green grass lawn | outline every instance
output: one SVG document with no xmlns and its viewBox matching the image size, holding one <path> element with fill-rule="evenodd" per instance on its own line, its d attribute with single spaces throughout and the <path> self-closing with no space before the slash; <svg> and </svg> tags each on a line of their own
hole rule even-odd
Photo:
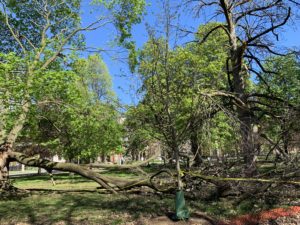
<svg viewBox="0 0 300 225">
<path fill-rule="evenodd" d="M 171 203 L 167 201 L 162 202 L 152 197 L 147 199 L 143 196 L 132 196 L 128 197 L 121 195 L 113 195 L 93 193 L 75 193 L 43 193 L 31 195 L 23 198 L 6 201 L 0 201 L 0 224 L 15 224 L 23 222 L 30 224 L 86 224 L 123 224 L 126 222 L 131 222 L 137 220 L 140 216 L 147 217 L 156 215 L 160 212 L 164 212 L 170 208 Z"/>
<path fill-rule="evenodd" d="M 174 211 L 174 196 L 168 195 L 161 198 L 157 195 L 148 193 L 136 194 L 121 193 L 117 195 L 108 194 L 96 188 L 100 185 L 92 181 L 76 175 L 71 176 L 66 173 L 53 175 L 57 185 L 53 186 L 48 175 L 15 178 L 13 181 L 14 186 L 20 189 L 26 189 L 31 191 L 23 195 L 7 198 L 0 198 L 0 225 L 17 224 L 42 224 L 40 225 L 54 224 L 58 225 L 85 224 L 129 224 L 133 225 L 140 218 L 150 218 L 165 215 L 166 213 Z M 255 199 L 244 201 L 238 206 L 234 206 L 226 199 L 220 199 L 217 201 L 202 201 L 195 199 L 186 199 L 188 205 L 191 211 L 200 211 L 216 218 L 226 218 L 250 212 L 256 212 L 269 207 L 263 203 L 259 203 Z M 102 172 L 102 173 L 129 179 L 136 175 L 128 172 L 117 173 L 114 171 Z"/>
<path fill-rule="evenodd" d="M 30 193 L 23 196 L 19 196 L 0 201 L 0 225 L 11 224 L 66 224 L 123 224 L 135 221 L 141 217 L 151 217 L 161 215 L 171 210 L 173 206 L 173 198 L 167 198 L 162 200 L 157 196 L 153 195 L 149 196 L 132 194 L 130 195 L 121 194 L 117 195 L 107 194 L 102 194 L 97 191 L 98 184 L 94 182 L 76 175 L 72 176 L 64 174 L 54 175 L 55 181 L 57 185 L 53 186 L 48 175 L 38 176 L 17 178 L 13 180 L 13 185 L 21 189 L 31 189 Z M 126 173 L 119 176 L 127 177 Z M 33 190 L 39 189 L 38 192 Z"/>
</svg>

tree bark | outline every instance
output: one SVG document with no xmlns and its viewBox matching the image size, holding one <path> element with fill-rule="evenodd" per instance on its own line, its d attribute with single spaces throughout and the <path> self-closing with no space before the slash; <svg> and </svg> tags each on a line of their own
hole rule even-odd
<svg viewBox="0 0 300 225">
<path fill-rule="evenodd" d="M 244 104 L 243 106 L 237 106 L 237 113 L 240 124 L 241 146 L 240 146 L 243 157 L 245 164 L 245 174 L 250 176 L 255 172 L 256 168 L 254 158 L 255 160 L 255 149 L 253 141 L 252 126 L 253 120 L 251 112 L 250 112 L 247 100 L 247 95 L 246 91 L 244 75 L 246 75 L 242 73 L 248 72 L 242 70 L 242 62 L 245 46 L 242 45 L 238 46 L 236 36 L 232 40 L 235 44 L 232 45 L 230 55 L 231 53 L 231 57 L 233 80 L 233 85 L 234 91 Z M 235 32 L 231 35 L 234 36 Z"/>
<path fill-rule="evenodd" d="M 101 161 L 102 163 L 106 163 L 106 156 L 103 152 L 101 155 Z"/>
<path fill-rule="evenodd" d="M 10 186 L 8 178 L 9 177 L 8 170 L 9 161 L 8 157 L 8 151 L 7 144 L 4 144 L 0 146 L 0 190 L 5 190 L 9 189 Z"/>
<path fill-rule="evenodd" d="M 256 166 L 255 159 L 256 153 L 255 144 L 253 138 L 252 123 L 252 117 L 248 111 L 242 109 L 238 109 L 238 115 L 240 122 L 241 142 L 241 149 L 245 165 L 245 175 L 250 176 L 254 174 L 256 170 Z"/>
<path fill-rule="evenodd" d="M 198 136 L 196 132 L 192 131 L 191 137 L 190 138 L 191 146 L 191 150 L 194 156 L 194 160 L 193 165 L 198 166 L 200 166 L 201 165 L 203 160 L 202 161 L 201 151 L 198 141 Z"/>
<path fill-rule="evenodd" d="M 183 185 L 181 177 L 182 176 L 181 172 L 182 173 L 180 165 L 180 155 L 178 146 L 174 146 L 173 150 L 175 154 L 176 164 L 177 180 L 177 188 L 178 190 L 182 190 L 183 189 Z"/>
</svg>

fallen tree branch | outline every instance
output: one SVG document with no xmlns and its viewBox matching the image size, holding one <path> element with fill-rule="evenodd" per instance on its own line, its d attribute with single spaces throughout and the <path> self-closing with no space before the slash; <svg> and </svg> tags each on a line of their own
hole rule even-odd
<svg viewBox="0 0 300 225">
<path fill-rule="evenodd" d="M 249 178 L 239 177 L 235 178 L 229 177 L 223 177 L 209 176 L 198 173 L 188 172 L 184 172 L 184 174 L 187 174 L 193 177 L 197 177 L 204 180 L 212 182 L 213 181 L 226 181 L 245 182 L 256 182 L 267 183 L 286 184 L 290 184 L 300 186 L 300 181 L 286 180 L 271 179 L 257 178 Z"/>
<path fill-rule="evenodd" d="M 16 161 L 27 166 L 38 167 L 42 168 L 48 171 L 57 170 L 76 173 L 86 178 L 93 180 L 99 184 L 104 188 L 113 193 L 117 193 L 117 191 L 128 190 L 133 188 L 145 186 L 150 188 L 156 191 L 163 192 L 168 192 L 173 191 L 176 186 L 176 181 L 172 172 L 167 170 L 161 170 L 154 174 L 142 177 L 132 178 L 133 179 L 113 177 L 107 176 L 97 173 L 86 167 L 70 163 L 65 163 L 53 162 L 46 159 L 37 158 L 29 157 L 22 153 L 11 151 L 8 152 L 10 161 Z M 188 175 L 192 177 L 197 177 L 212 183 L 218 186 L 222 186 L 225 184 L 222 182 L 255 182 L 273 184 L 271 183 L 282 184 L 290 184 L 300 186 L 300 181 L 296 181 L 283 179 L 279 180 L 279 179 L 250 178 L 245 178 L 237 177 L 239 178 L 223 177 L 209 176 L 194 172 L 183 172 L 184 175 Z"/>
<path fill-rule="evenodd" d="M 113 193 L 117 193 L 112 187 L 108 185 L 109 181 L 97 173 L 84 167 L 76 165 L 76 164 L 69 163 L 65 163 L 53 162 L 46 159 L 45 159 L 30 157 L 18 152 L 10 151 L 9 153 L 9 157 L 11 161 L 16 161 L 22 164 L 29 166 L 42 168 L 48 171 L 55 170 L 65 171 L 69 172 L 73 172 L 89 179 L 93 180 L 105 188 L 109 190 Z"/>
<path fill-rule="evenodd" d="M 108 190 L 113 193 L 117 193 L 115 186 L 119 190 L 126 190 L 137 187 L 146 186 L 155 190 L 163 192 L 173 188 L 169 185 L 167 189 L 161 190 L 159 189 L 160 184 L 153 181 L 153 178 L 161 173 L 161 171 L 153 175 L 146 176 L 142 178 L 137 178 L 129 179 L 105 176 L 95 172 L 88 168 L 84 166 L 77 165 L 72 163 L 67 163 L 53 162 L 49 160 L 45 159 L 37 158 L 33 157 L 29 157 L 22 153 L 11 151 L 9 151 L 9 159 L 12 161 L 16 161 L 22 164 L 29 166 L 42 168 L 49 172 L 56 170 L 76 173 L 86 178 L 93 180 L 99 184 L 104 188 Z M 127 165 L 126 168 L 135 168 L 137 165 Z M 152 160 L 154 156 L 149 159 Z M 140 165 L 141 163 L 137 164 Z M 112 186 L 108 185 L 111 184 Z"/>
</svg>

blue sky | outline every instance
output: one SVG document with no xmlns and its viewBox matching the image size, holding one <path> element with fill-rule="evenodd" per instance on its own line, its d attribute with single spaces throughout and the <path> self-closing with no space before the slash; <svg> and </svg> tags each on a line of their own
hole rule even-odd
<svg viewBox="0 0 300 225">
<path fill-rule="evenodd" d="M 135 95 L 135 91 L 138 84 L 136 79 L 130 73 L 124 55 L 118 53 L 121 49 L 116 47 L 112 47 L 113 40 L 115 36 L 116 32 L 112 25 L 109 25 L 96 31 L 88 32 L 86 35 L 86 42 L 88 47 L 93 47 L 107 49 L 115 49 L 112 51 L 107 51 L 102 53 L 102 57 L 107 65 L 113 80 L 113 88 L 121 102 L 125 104 L 136 104 L 138 100 Z M 150 4 L 147 7 L 146 14 L 141 24 L 134 26 L 132 31 L 133 33 L 133 40 L 137 42 L 137 47 L 141 47 L 147 40 L 147 33 L 146 24 L 148 24 L 152 27 L 158 28 L 162 25 L 158 16 L 162 8 L 161 1 L 152 0 L 147 2 Z M 288 26 L 280 35 L 279 44 L 288 47 L 299 47 L 300 29 L 295 26 Z M 181 13 L 180 24 L 181 22 L 181 27 L 191 30 L 195 30 L 204 20 L 195 18 L 189 13 Z M 87 24 L 95 20 L 100 15 L 98 9 L 91 13 L 92 9 L 89 4 L 90 1 L 86 0 L 82 6 L 82 10 L 83 24 Z M 180 41 L 185 42 L 193 36 L 191 35 Z M 176 0 L 172 2 L 178 3 Z"/>
</svg>

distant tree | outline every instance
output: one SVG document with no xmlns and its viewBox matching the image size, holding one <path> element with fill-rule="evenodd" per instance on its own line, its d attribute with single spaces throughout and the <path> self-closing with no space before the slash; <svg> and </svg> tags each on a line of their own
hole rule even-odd
<svg viewBox="0 0 300 225">
<path fill-rule="evenodd" d="M 226 35 L 224 31 L 220 30 L 215 31 L 213 35 L 209 37 L 204 44 L 200 45 L 196 43 L 204 37 L 208 30 L 217 25 L 216 23 L 209 23 L 199 27 L 197 34 L 195 36 L 195 41 L 184 48 L 191 53 L 187 57 L 186 71 L 187 76 L 193 76 L 193 86 L 197 86 L 198 90 L 194 89 L 196 93 L 209 91 L 209 92 L 217 90 L 227 90 L 228 86 L 226 73 L 225 70 L 225 63 L 224 59 L 226 59 L 228 55 L 228 49 L 226 46 Z M 190 131 L 191 132 L 190 137 L 191 150 L 195 158 L 195 165 L 200 165 L 202 161 L 202 156 L 204 149 L 205 136 L 202 134 L 209 132 L 203 126 L 209 119 L 213 118 L 215 114 L 218 110 L 217 110 L 208 115 L 194 118 L 191 122 Z M 215 101 L 223 105 L 223 103 L 218 100 Z M 209 148 L 213 146 L 205 146 Z M 197 108 L 193 109 L 197 111 Z"/>
<path fill-rule="evenodd" d="M 90 55 L 87 60 L 83 59 L 80 59 L 72 63 L 72 69 L 81 77 L 82 87 L 86 88 L 86 93 L 93 93 L 95 101 L 102 101 L 106 100 L 107 101 L 111 100 L 115 97 L 112 91 L 112 82 L 111 77 L 107 68 L 107 67 L 101 58 L 97 53 L 96 55 Z"/>
<path fill-rule="evenodd" d="M 157 141 L 156 137 L 160 134 L 155 134 L 154 131 L 150 125 L 146 122 L 149 115 L 145 115 L 145 111 L 144 113 L 141 105 L 136 105 L 138 106 L 133 106 L 129 107 L 125 115 L 125 121 L 124 126 L 126 130 L 126 137 L 125 135 L 126 141 L 125 140 L 127 150 L 126 154 L 131 155 L 133 159 L 134 159 L 138 160 L 138 156 L 144 151 L 146 147 L 150 145 L 152 141 Z"/>
</svg>

